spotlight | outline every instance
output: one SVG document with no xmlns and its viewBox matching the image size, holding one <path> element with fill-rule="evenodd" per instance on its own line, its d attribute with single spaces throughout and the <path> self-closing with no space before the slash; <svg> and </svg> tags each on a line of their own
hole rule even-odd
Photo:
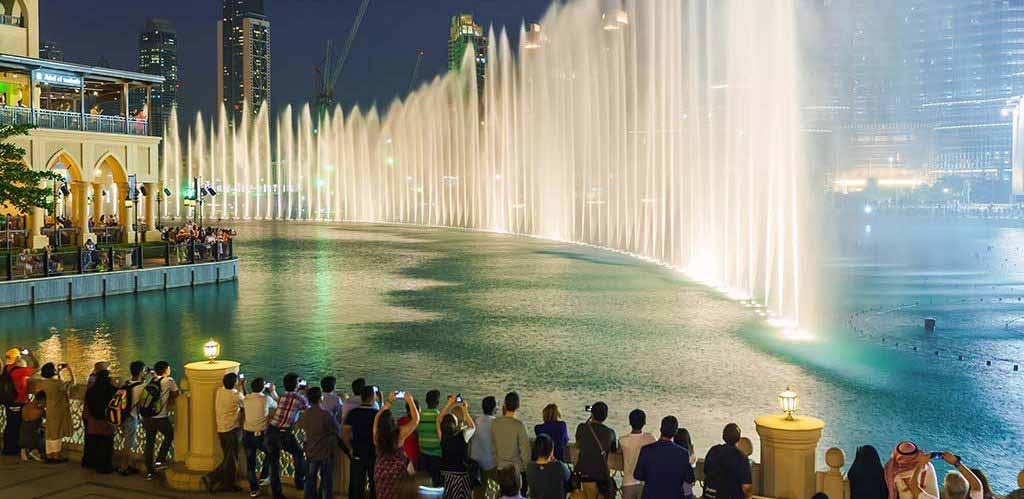
<svg viewBox="0 0 1024 499">
<path fill-rule="evenodd" d="M 147 196 L 148 198 L 149 194 L 148 190 L 145 185 L 141 185 L 138 189 L 142 196 Z"/>
<path fill-rule="evenodd" d="M 170 189 L 165 187 L 164 189 L 163 187 L 163 193 L 165 197 L 171 197 L 172 195 L 172 193 Z"/>
</svg>

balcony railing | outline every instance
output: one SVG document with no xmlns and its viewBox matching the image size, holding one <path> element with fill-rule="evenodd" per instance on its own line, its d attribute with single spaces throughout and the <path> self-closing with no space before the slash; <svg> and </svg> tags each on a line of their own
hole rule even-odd
<svg viewBox="0 0 1024 499">
<path fill-rule="evenodd" d="M 72 112 L 37 109 L 33 110 L 28 108 L 8 106 L 0 106 L 0 124 L 32 124 L 41 128 L 72 130 L 78 130 L 107 133 L 114 133 L 145 136 L 150 134 L 148 120 L 115 116 L 93 115 Z"/>
<path fill-rule="evenodd" d="M 20 16 L 0 15 L 0 25 L 5 25 L 19 27 L 24 27 L 24 18 Z"/>
</svg>

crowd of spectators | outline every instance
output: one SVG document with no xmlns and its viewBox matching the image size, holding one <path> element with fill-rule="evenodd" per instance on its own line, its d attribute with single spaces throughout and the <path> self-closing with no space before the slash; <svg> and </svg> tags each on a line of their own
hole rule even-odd
<svg viewBox="0 0 1024 499">
<path fill-rule="evenodd" d="M 220 259 L 228 254 L 230 245 L 235 235 L 234 231 L 228 228 L 208 227 L 203 227 L 191 221 L 187 221 L 184 225 L 177 227 L 165 227 L 161 232 L 162 240 L 176 245 L 179 261 L 188 259 L 188 248 L 195 248 L 195 259 Z"/>
<path fill-rule="evenodd" d="M 243 447 L 245 479 L 250 497 L 260 496 L 267 487 L 273 498 L 284 497 L 281 476 L 281 453 L 292 455 L 294 485 L 307 498 L 331 498 L 334 492 L 334 468 L 341 454 L 349 456 L 347 497 L 388 499 L 416 497 L 419 490 L 414 474 L 421 471 L 444 498 L 479 499 L 494 485 L 503 499 L 628 498 L 694 498 L 697 459 L 690 435 L 675 416 L 662 417 L 656 433 L 647 432 L 647 415 L 639 408 L 628 413 L 630 432 L 620 438 L 608 423 L 609 406 L 602 401 L 586 407 L 589 417 L 575 428 L 573 443 L 556 404 L 546 406 L 532 439 L 519 415 L 520 397 L 516 392 L 506 393 L 500 406 L 493 395 L 482 398 L 476 417 L 461 394 L 442 396 L 440 390 L 427 391 L 422 409 L 410 391 L 384 391 L 360 378 L 351 382 L 352 395 L 336 393 L 336 377 L 326 376 L 314 387 L 292 372 L 283 377 L 281 393 L 272 381 L 233 372 L 225 374 L 215 396 L 215 422 L 224 461 L 201 479 L 208 492 L 240 491 L 236 457 Z M 82 466 L 103 473 L 135 474 L 131 456 L 140 426 L 144 432 L 144 468 L 146 480 L 160 477 L 174 437 L 172 409 L 180 391 L 165 360 L 149 368 L 138 360 L 130 364 L 128 379 L 115 380 L 106 362 L 97 362 L 84 387 L 83 421 L 85 432 Z M 28 461 L 65 462 L 61 441 L 71 435 L 71 398 L 79 387 L 69 365 L 48 363 L 41 366 L 32 352 L 13 348 L 5 353 L 0 392 L 6 415 L 2 452 Z M 850 499 L 997 499 L 984 475 L 950 452 L 926 452 L 907 440 L 896 445 L 884 465 L 875 447 L 860 447 L 848 473 Z M 721 442 L 705 452 L 700 490 L 704 499 L 749 499 L 752 494 L 750 443 L 732 422 L 722 430 Z M 622 453 L 622 477 L 617 481 L 608 462 L 612 453 Z M 940 481 L 932 462 L 942 460 L 952 468 Z M 126 449 L 119 458 L 114 454 L 114 437 L 121 432 Z"/>
</svg>

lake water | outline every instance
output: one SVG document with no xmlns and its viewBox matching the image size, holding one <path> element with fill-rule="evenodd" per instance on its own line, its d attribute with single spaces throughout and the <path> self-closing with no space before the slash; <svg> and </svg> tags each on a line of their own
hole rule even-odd
<svg viewBox="0 0 1024 499">
<path fill-rule="evenodd" d="M 611 406 L 611 425 L 626 433 L 628 410 L 645 408 L 653 432 L 662 416 L 673 413 L 692 433 L 700 453 L 719 440 L 722 425 L 733 420 L 756 442 L 753 418 L 776 411 L 776 394 L 789 385 L 800 393 L 801 411 L 827 421 L 821 449 L 840 445 L 851 459 L 857 445 L 871 443 L 885 456 L 897 441 L 908 437 L 927 449 L 949 449 L 986 471 L 997 489 L 1010 489 L 1024 459 L 1024 372 L 1012 372 L 1012 363 L 1024 354 L 1024 256 L 1024 229 L 967 221 L 869 220 L 845 222 L 825 268 L 836 309 L 812 342 L 785 341 L 749 310 L 664 268 L 593 248 L 496 234 L 394 226 L 267 223 L 240 224 L 235 250 L 242 260 L 241 279 L 235 283 L 0 311 L 0 344 L 38 348 L 47 359 L 65 358 L 84 374 L 94 361 L 169 360 L 175 367 L 201 358 L 201 345 L 212 336 L 223 344 L 222 357 L 240 361 L 246 375 L 279 377 L 291 370 L 313 381 L 328 372 L 338 375 L 343 386 L 359 375 L 387 389 L 408 389 L 421 398 L 429 388 L 465 395 L 476 411 L 479 398 L 515 389 L 523 396 L 523 418 L 537 424 L 544 404 L 558 403 L 571 426 L 586 418 L 583 406 L 602 399 Z M 923 318 L 936 317 L 937 332 L 923 332 Z"/>
</svg>

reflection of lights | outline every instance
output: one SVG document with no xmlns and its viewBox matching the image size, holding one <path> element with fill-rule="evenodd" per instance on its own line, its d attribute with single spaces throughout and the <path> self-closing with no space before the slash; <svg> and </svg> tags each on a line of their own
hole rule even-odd
<svg viewBox="0 0 1024 499">
<path fill-rule="evenodd" d="M 641 201 L 642 204 L 653 204 L 657 202 L 656 198 L 642 198 Z"/>
<path fill-rule="evenodd" d="M 325 170 L 328 172 L 332 172 L 334 169 L 334 165 L 328 164 L 327 166 L 326 164 Z M 261 180 L 262 182 L 262 179 Z"/>
<path fill-rule="evenodd" d="M 945 195 L 946 194 L 950 193 L 950 189 L 947 187 L 948 188 L 943 188 L 942 191 Z"/>
<path fill-rule="evenodd" d="M 865 214 L 871 214 L 873 210 L 873 208 L 869 205 L 865 205 L 864 209 L 863 210 Z"/>
<path fill-rule="evenodd" d="M 499 182 L 502 178 L 501 174 L 495 174 L 494 178 L 496 179 L 494 180 L 499 180 Z"/>
<path fill-rule="evenodd" d="M 411 182 L 413 179 L 413 177 L 411 176 L 406 176 L 406 180 L 409 182 Z"/>
<path fill-rule="evenodd" d="M 318 179 L 316 182 L 316 186 L 319 188 L 324 186 L 325 184 L 325 183 L 322 179 Z"/>
<path fill-rule="evenodd" d="M 864 228 L 865 232 L 870 234 L 872 231 L 872 227 L 870 224 L 866 224 Z"/>
<path fill-rule="evenodd" d="M 1004 109 L 1001 109 L 1000 113 L 1002 117 L 1006 117 L 1009 116 L 1010 112 L 1010 110 L 1006 108 L 1002 108 Z"/>
<path fill-rule="evenodd" d="M 389 166 L 393 166 L 395 163 L 395 162 L 394 158 L 389 156 L 390 157 L 387 157 L 386 161 Z"/>
<path fill-rule="evenodd" d="M 512 205 L 512 208 L 517 209 L 524 209 L 526 208 L 526 204 L 524 203 L 518 203 Z"/>
<path fill-rule="evenodd" d="M 781 330 L 781 337 L 787 341 L 798 342 L 812 342 L 817 339 L 814 334 L 806 330 L 795 327 L 790 328 L 785 328 Z"/>
</svg>

